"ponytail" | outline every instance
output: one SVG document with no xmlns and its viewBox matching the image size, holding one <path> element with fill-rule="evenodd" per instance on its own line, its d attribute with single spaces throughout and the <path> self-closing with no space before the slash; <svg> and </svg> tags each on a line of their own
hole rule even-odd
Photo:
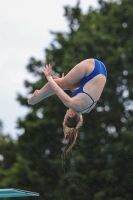
<svg viewBox="0 0 133 200">
<path fill-rule="evenodd" d="M 70 129 L 67 135 L 69 135 L 68 142 L 63 152 L 64 153 L 65 153 L 69 152 L 72 148 L 76 141 L 78 130 L 76 127 L 74 128 L 71 130 Z M 65 134 L 66 136 L 66 133 Z"/>
<path fill-rule="evenodd" d="M 78 131 L 78 129 L 81 125 L 82 127 L 83 120 L 82 115 L 78 113 L 75 111 L 74 110 L 75 115 L 74 113 L 73 117 L 69 117 L 69 116 L 66 118 L 64 118 L 63 127 L 64 137 L 65 139 L 68 138 L 68 142 L 63 152 L 63 153 L 67 153 L 71 150 L 73 146 L 76 142 Z"/>
</svg>

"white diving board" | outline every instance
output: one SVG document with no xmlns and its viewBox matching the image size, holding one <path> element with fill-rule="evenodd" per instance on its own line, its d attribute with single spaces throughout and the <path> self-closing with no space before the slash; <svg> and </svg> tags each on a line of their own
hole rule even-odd
<svg viewBox="0 0 133 200">
<path fill-rule="evenodd" d="M 0 198 L 4 198 L 17 197 L 22 197 L 35 196 L 39 196 L 39 193 L 27 191 L 13 188 L 8 188 L 6 189 L 0 189 Z"/>
</svg>

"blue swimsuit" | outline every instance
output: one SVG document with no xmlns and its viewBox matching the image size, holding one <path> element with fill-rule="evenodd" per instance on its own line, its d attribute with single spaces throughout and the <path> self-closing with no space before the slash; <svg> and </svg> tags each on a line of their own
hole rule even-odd
<svg viewBox="0 0 133 200">
<path fill-rule="evenodd" d="M 94 70 L 91 72 L 92 73 L 82 79 L 81 84 L 81 85 L 77 90 L 72 93 L 72 97 L 73 97 L 80 93 L 83 93 L 87 95 L 91 98 L 92 102 L 92 104 L 88 107 L 80 111 L 76 111 L 79 112 L 80 112 L 84 113 L 82 112 L 86 113 L 90 111 L 88 110 L 92 109 L 90 108 L 98 101 L 94 101 L 94 100 L 91 95 L 85 92 L 84 92 L 83 88 L 85 84 L 96 76 L 100 74 L 102 74 L 106 77 L 107 77 L 107 73 L 105 65 L 100 61 L 96 59 L 94 59 L 95 63 L 95 65 Z"/>
</svg>

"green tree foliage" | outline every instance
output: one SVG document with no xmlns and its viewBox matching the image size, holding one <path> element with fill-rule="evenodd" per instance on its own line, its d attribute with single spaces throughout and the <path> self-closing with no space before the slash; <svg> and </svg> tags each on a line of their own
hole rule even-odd
<svg viewBox="0 0 133 200">
<path fill-rule="evenodd" d="M 27 96 L 18 95 L 17 99 L 22 106 L 26 106 L 29 111 L 24 119 L 18 119 L 18 128 L 23 130 L 23 134 L 19 137 L 18 144 L 19 148 L 18 165 L 14 168 L 16 179 L 18 178 L 18 183 L 21 188 L 38 192 L 42 195 L 40 198 L 64 200 L 68 199 L 73 200 L 81 199 L 88 200 L 117 200 L 132 199 L 133 195 L 132 189 L 133 187 L 133 150 L 132 146 L 133 142 L 132 127 L 133 120 L 132 113 L 132 89 L 132 79 L 133 71 L 132 67 L 133 59 L 132 55 L 133 51 L 133 47 L 132 43 L 133 39 L 132 29 L 133 11 L 133 1 L 129 0 L 123 0 L 116 2 L 108 2 L 101 0 L 99 2 L 99 9 L 94 9 L 90 8 L 86 14 L 82 13 L 79 3 L 73 8 L 68 6 L 64 7 L 65 12 L 65 16 L 68 22 L 69 29 L 69 33 L 57 32 L 52 32 L 54 39 L 49 48 L 45 49 L 46 58 L 45 61 L 39 61 L 34 58 L 30 59 L 26 69 L 34 76 L 35 80 L 34 82 L 25 81 L 25 86 L 27 89 Z M 27 105 L 27 99 L 29 94 L 33 93 L 35 89 L 40 89 L 46 82 L 44 76 L 39 72 L 42 65 L 50 62 L 53 66 L 53 72 L 58 75 L 64 72 L 65 74 L 75 65 L 82 60 L 93 57 L 104 62 L 107 67 L 108 75 L 107 83 L 102 95 L 95 109 L 87 115 L 84 115 L 84 122 L 83 127 L 79 132 L 77 143 L 73 149 L 73 155 L 67 155 L 66 159 L 63 163 L 65 173 L 63 173 L 60 156 L 63 143 L 62 122 L 66 109 L 60 100 L 55 95 L 41 102 L 34 106 Z"/>
<path fill-rule="evenodd" d="M 14 168 L 17 158 L 17 143 L 9 136 L 11 135 L 5 134 L 3 132 L 3 125 L 1 121 L 0 122 L 0 188 L 11 187 L 12 187 L 12 182 L 14 182 L 15 184 L 14 174 L 12 169 Z"/>
</svg>

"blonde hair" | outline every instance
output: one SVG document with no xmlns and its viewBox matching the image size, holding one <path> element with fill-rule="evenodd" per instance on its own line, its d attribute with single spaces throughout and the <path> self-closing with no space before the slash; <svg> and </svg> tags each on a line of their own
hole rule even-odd
<svg viewBox="0 0 133 200">
<path fill-rule="evenodd" d="M 63 152 L 64 153 L 68 153 L 72 148 L 76 141 L 79 127 L 82 126 L 83 120 L 82 115 L 76 112 L 75 112 L 73 116 L 74 117 L 70 117 L 68 116 L 65 120 L 64 118 L 63 126 L 64 138 L 65 140 L 68 136 L 68 142 Z"/>
</svg>

